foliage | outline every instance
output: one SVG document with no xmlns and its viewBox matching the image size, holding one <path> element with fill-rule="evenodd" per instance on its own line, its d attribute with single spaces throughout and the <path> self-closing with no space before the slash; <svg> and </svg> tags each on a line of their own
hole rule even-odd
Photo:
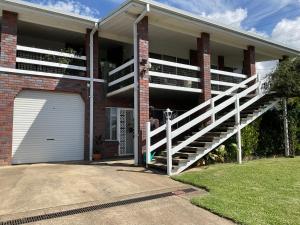
<svg viewBox="0 0 300 225">
<path fill-rule="evenodd" d="M 281 62 L 275 71 L 272 75 L 271 84 L 271 89 L 277 93 L 280 97 L 284 97 L 287 98 L 300 96 L 300 59 L 299 57 L 291 59 L 287 59 Z"/>
<path fill-rule="evenodd" d="M 95 136 L 94 139 L 93 149 L 93 153 L 96 154 L 101 153 L 103 149 L 103 145 L 104 141 L 102 135 L 98 135 L 100 136 Z"/>
<path fill-rule="evenodd" d="M 261 121 L 259 129 L 260 135 L 259 133 L 258 147 L 254 154 L 257 156 L 260 156 L 265 157 L 273 155 L 282 155 L 284 152 L 283 122 L 282 117 L 282 110 L 280 109 L 272 109 L 274 110 L 270 110 L 263 115 Z"/>
<path fill-rule="evenodd" d="M 260 117 L 259 119 L 258 119 L 244 128 L 242 129 L 241 134 L 242 138 L 242 143 L 243 157 L 249 157 L 252 155 L 257 151 L 259 136 L 260 133 L 259 128 L 261 121 Z"/>
<path fill-rule="evenodd" d="M 287 109 L 288 107 L 288 112 L 289 130 L 289 137 L 290 145 L 291 155 L 299 155 L 300 151 L 300 99 L 299 97 L 297 98 L 291 98 L 289 99 Z"/>
<path fill-rule="evenodd" d="M 235 164 L 218 164 L 196 171 L 184 173 L 173 178 L 176 180 L 209 190 L 210 194 L 198 196 L 192 199 L 192 203 L 196 205 L 207 209 L 223 217 L 231 218 L 239 224 L 260 225 L 276 224 L 280 225 L 289 224 L 300 224 L 300 218 L 299 214 L 300 204 L 300 190 L 299 186 L 300 174 L 300 156 L 293 158 L 282 158 L 254 160 L 241 165 Z"/>
</svg>

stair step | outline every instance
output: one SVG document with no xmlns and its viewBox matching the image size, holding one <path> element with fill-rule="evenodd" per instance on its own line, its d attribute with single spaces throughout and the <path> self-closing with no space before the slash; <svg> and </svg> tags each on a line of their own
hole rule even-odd
<svg viewBox="0 0 300 225">
<path fill-rule="evenodd" d="M 157 162 L 153 161 L 155 162 L 152 162 L 146 165 L 150 168 L 166 171 L 167 169 L 167 165 L 162 163 Z M 178 170 L 179 167 L 175 165 L 173 165 L 172 168 L 173 172 L 177 170 Z"/>
<path fill-rule="evenodd" d="M 211 144 L 213 142 L 205 142 L 195 141 L 191 143 L 190 146 L 199 147 L 204 147 L 208 144 Z M 182 141 L 178 142 L 181 143 L 182 143 Z"/>
<path fill-rule="evenodd" d="M 188 159 L 184 159 L 175 157 L 172 157 L 172 164 L 177 165 L 185 164 L 189 161 Z M 165 156 L 156 156 L 154 157 L 157 162 L 162 163 L 166 163 L 167 161 L 167 157 Z"/>
<path fill-rule="evenodd" d="M 213 142 L 215 138 L 216 139 L 218 137 L 207 137 L 203 136 L 199 138 L 198 137 L 197 141 L 204 142 Z M 193 136 L 185 136 L 185 139 L 187 139 Z M 196 135 L 196 132 L 192 133 L 194 134 L 195 133 Z"/>
<path fill-rule="evenodd" d="M 203 147 L 187 146 L 185 147 L 181 150 L 179 151 L 182 152 L 197 153 L 197 154 L 205 150 L 205 148 Z"/>
<path fill-rule="evenodd" d="M 190 152 L 178 152 L 174 154 L 175 157 L 179 157 L 187 159 L 196 157 L 198 155 L 197 151 L 196 153 Z M 167 152 L 165 151 L 163 151 L 161 152 L 162 156 L 167 156 Z"/>
</svg>

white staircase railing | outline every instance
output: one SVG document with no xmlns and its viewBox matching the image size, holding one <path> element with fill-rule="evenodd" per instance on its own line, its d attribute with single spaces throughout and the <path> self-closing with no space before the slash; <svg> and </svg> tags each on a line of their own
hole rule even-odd
<svg viewBox="0 0 300 225">
<path fill-rule="evenodd" d="M 262 87 L 268 83 L 268 78 L 258 81 L 258 76 L 254 75 L 224 92 L 190 110 L 178 117 L 172 120 L 167 120 L 166 124 L 152 131 L 150 129 L 150 122 L 147 123 L 147 131 L 146 146 L 147 152 L 146 163 L 149 164 L 151 160 L 151 153 L 166 144 L 167 156 L 167 171 L 170 176 L 172 173 L 172 156 L 181 150 L 230 118 L 235 116 L 236 120 L 236 127 L 240 129 L 240 112 L 248 107 L 261 98 L 265 93 Z M 198 126 L 210 119 L 210 123 L 202 129 L 190 136 L 179 144 L 173 147 L 173 139 L 196 126 Z M 191 116 L 193 114 L 195 118 L 177 128 L 172 129 L 172 125 L 176 124 Z M 233 105 L 232 109 L 224 115 L 217 118 L 216 115 L 221 112 L 230 105 Z M 158 142 L 154 142 L 156 135 L 162 134 L 165 130 L 166 137 L 161 138 Z M 217 105 L 214 103 L 226 96 L 229 98 Z M 247 101 L 245 101 L 241 105 L 240 99 L 247 97 Z M 240 92 L 239 92 L 242 88 L 244 89 Z M 245 90 L 245 84 L 247 87 Z"/>
</svg>

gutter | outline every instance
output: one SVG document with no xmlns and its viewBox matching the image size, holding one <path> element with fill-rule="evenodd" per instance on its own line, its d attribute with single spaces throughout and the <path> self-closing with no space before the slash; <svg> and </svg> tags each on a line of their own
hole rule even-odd
<svg viewBox="0 0 300 225">
<path fill-rule="evenodd" d="M 99 28 L 99 23 L 101 22 L 100 21 L 96 22 L 90 34 L 89 46 L 90 50 L 89 54 L 89 58 L 90 64 L 89 62 L 90 87 L 90 99 L 89 103 L 90 107 L 90 114 L 89 119 L 90 117 L 89 130 L 89 160 L 92 161 L 93 150 L 94 132 L 94 43 L 93 45 L 94 39 L 94 35 Z"/>
<path fill-rule="evenodd" d="M 137 26 L 140 21 L 150 12 L 150 4 L 147 4 L 144 10 L 138 17 L 134 22 L 133 28 L 134 44 L 134 159 L 135 165 L 138 165 L 138 146 L 139 134 L 138 130 L 139 126 L 138 120 L 139 122 L 138 115 L 138 87 L 139 89 L 138 80 L 138 75 L 139 77 L 138 68 L 138 47 L 137 30 Z"/>
</svg>

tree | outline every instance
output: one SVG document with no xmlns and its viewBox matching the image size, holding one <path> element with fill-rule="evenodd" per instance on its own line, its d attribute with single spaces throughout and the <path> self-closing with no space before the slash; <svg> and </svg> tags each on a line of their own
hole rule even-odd
<svg viewBox="0 0 300 225">
<path fill-rule="evenodd" d="M 283 98 L 283 110 L 284 114 L 283 116 L 284 120 L 285 140 L 285 155 L 288 156 L 290 155 L 290 151 L 289 134 L 293 134 L 295 133 L 294 129 L 298 129 L 292 124 L 289 129 L 288 123 L 289 119 L 288 118 L 287 104 L 289 99 L 300 96 L 300 57 L 295 58 L 289 58 L 282 61 L 274 72 L 271 76 L 271 90 L 276 92 L 278 96 Z M 295 148 L 295 141 L 292 137 L 292 147 Z M 295 149 L 292 150 L 295 152 Z"/>
</svg>

